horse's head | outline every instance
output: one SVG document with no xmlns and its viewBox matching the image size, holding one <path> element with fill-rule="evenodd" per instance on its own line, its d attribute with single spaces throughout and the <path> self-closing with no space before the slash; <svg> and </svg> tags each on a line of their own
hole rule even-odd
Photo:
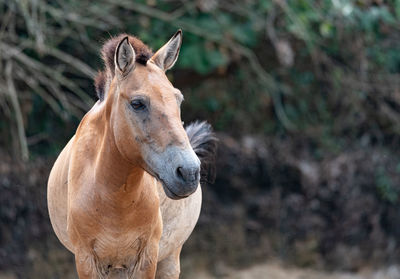
<svg viewBox="0 0 400 279">
<path fill-rule="evenodd" d="M 166 76 L 165 71 L 171 68 L 177 60 L 182 40 L 182 34 L 180 29 L 170 40 L 147 61 L 140 63 L 130 42 L 133 38 L 127 36 L 120 40 L 114 51 L 114 77 L 110 86 L 110 94 L 107 99 L 112 98 L 112 105 L 110 115 L 110 124 L 118 150 L 126 159 L 133 163 L 138 164 L 144 169 L 162 182 L 164 190 L 167 196 L 173 199 L 180 199 L 188 196 L 196 190 L 199 182 L 200 172 L 200 162 L 193 150 L 183 126 L 180 113 L 180 107 L 183 97 L 180 91 L 173 86 Z"/>
</svg>

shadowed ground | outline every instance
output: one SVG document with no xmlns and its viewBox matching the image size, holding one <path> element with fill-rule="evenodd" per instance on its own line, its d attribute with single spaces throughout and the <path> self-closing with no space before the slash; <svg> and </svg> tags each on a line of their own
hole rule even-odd
<svg viewBox="0 0 400 279">
<path fill-rule="evenodd" d="M 400 278 L 400 266 L 392 266 L 387 268 L 374 271 L 367 270 L 356 273 L 342 272 L 325 272 L 304 268 L 305 269 L 289 267 L 289 268 L 277 263 L 268 263 L 266 264 L 260 264 L 245 269 L 237 270 L 230 268 L 224 268 L 220 275 L 212 275 L 208 272 L 204 270 L 192 271 L 188 271 L 184 273 L 183 279 L 190 279 L 188 278 L 199 279 L 225 278 L 234 279 L 257 279 L 261 278 L 274 279 L 395 279 Z"/>
</svg>

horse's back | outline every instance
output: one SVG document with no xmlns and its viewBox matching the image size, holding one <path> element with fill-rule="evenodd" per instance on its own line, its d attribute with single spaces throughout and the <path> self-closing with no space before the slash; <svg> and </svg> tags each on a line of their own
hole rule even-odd
<svg viewBox="0 0 400 279">
<path fill-rule="evenodd" d="M 68 195 L 68 174 L 70 159 L 71 149 L 74 138 L 73 136 L 60 154 L 54 164 L 49 177 L 47 194 L 49 215 L 54 230 L 61 243 L 73 253 L 73 247 L 69 240 L 67 232 L 67 211 L 68 203 L 67 205 Z"/>
</svg>

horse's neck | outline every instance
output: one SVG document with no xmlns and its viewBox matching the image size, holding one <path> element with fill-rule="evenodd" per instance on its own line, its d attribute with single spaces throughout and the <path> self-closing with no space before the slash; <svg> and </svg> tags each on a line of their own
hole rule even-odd
<svg viewBox="0 0 400 279">
<path fill-rule="evenodd" d="M 139 196 L 142 188 L 144 171 L 140 166 L 127 161 L 120 153 L 115 143 L 111 128 L 107 122 L 106 118 L 99 112 L 89 112 L 82 121 L 77 133 L 76 145 L 80 150 L 76 150 L 76 156 L 81 157 L 82 168 L 88 167 L 93 169 L 94 180 L 97 190 L 101 190 L 105 195 L 112 196 L 122 192 L 126 197 L 134 195 Z"/>
</svg>

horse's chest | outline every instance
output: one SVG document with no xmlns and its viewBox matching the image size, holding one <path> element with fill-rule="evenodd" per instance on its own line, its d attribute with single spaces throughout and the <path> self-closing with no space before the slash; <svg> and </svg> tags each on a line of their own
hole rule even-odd
<svg viewBox="0 0 400 279">
<path fill-rule="evenodd" d="M 142 224 L 136 214 L 128 215 L 126 213 L 124 217 L 112 215 L 112 210 L 108 210 L 108 214 L 95 215 L 96 211 L 88 211 L 84 214 L 81 214 L 73 219 L 73 226 L 75 234 L 75 246 L 85 250 L 88 255 L 91 255 L 96 263 L 97 269 L 105 271 L 111 267 L 128 267 L 135 266 L 137 261 L 141 258 L 146 246 L 147 246 L 152 233 L 153 223 Z"/>
<path fill-rule="evenodd" d="M 149 236 L 146 233 L 140 234 L 140 232 L 126 232 L 122 233 L 118 232 L 111 232 L 106 229 L 102 233 L 98 234 L 93 242 L 93 251 L 98 259 L 106 262 L 110 261 L 123 265 L 129 264 L 123 261 L 128 261 L 133 260 L 138 257 L 145 247 L 148 241 Z"/>
<path fill-rule="evenodd" d="M 145 252 L 148 240 L 147 235 L 139 235 L 136 233 L 128 233 L 115 235 L 111 233 L 106 235 L 106 232 L 98 236 L 93 242 L 92 253 L 96 260 L 98 269 L 99 270 L 104 271 L 100 273 L 106 273 L 118 270 L 118 272 L 127 272 L 127 274 L 134 272 L 135 268 L 142 259 L 146 257 Z"/>
</svg>

